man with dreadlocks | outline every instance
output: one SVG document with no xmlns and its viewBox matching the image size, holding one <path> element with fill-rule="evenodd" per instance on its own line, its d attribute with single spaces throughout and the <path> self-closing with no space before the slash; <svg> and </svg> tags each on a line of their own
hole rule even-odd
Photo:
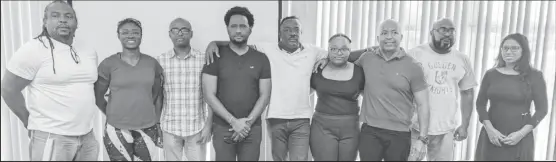
<svg viewBox="0 0 556 162">
<path fill-rule="evenodd" d="M 45 8 L 42 29 L 42 33 L 20 47 L 9 62 L 6 73 L 2 81 L 2 96 L 9 108 L 13 111 L 30 133 L 30 157 L 31 161 L 44 160 L 52 160 L 67 161 L 71 160 L 84 161 L 93 161 L 98 159 L 99 146 L 92 131 L 92 121 L 96 113 L 96 109 L 93 85 L 97 78 L 97 56 L 96 52 L 73 42 L 74 35 L 77 27 L 77 20 L 75 11 L 70 5 L 63 1 L 54 1 Z M 28 92 L 27 105 L 21 90 L 27 87 Z"/>
</svg>

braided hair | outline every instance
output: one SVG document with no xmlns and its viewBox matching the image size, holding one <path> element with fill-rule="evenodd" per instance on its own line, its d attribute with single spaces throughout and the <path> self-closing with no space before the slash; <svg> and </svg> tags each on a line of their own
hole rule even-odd
<svg viewBox="0 0 556 162">
<path fill-rule="evenodd" d="M 54 74 L 56 74 L 55 65 L 54 54 L 53 56 L 54 45 L 52 41 L 52 39 L 48 32 L 48 31 L 44 23 L 43 24 L 42 28 L 42 32 L 39 35 L 34 38 L 35 39 L 39 40 L 43 45 L 44 47 L 48 49 L 43 39 L 44 38 L 46 38 L 50 47 L 51 57 L 52 55 L 53 66 L 52 66 Z M 44 14 L 43 22 L 44 22 L 47 18 L 48 14 L 47 15 L 47 10 L 50 5 L 56 3 L 60 3 L 67 4 L 73 11 L 73 7 L 69 4 L 66 2 L 62 0 L 55 0 L 45 7 Z M 74 12 L 75 14 L 75 9 Z"/>
</svg>

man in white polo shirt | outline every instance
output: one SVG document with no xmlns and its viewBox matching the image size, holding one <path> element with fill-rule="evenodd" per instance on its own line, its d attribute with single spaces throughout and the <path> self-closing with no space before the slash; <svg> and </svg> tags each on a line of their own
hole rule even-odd
<svg viewBox="0 0 556 162">
<path fill-rule="evenodd" d="M 310 120 L 313 114 L 313 109 L 310 98 L 310 79 L 315 63 L 320 60 L 325 60 L 327 56 L 327 51 L 321 48 L 312 45 L 300 43 L 300 36 L 302 32 L 301 24 L 298 17 L 293 16 L 282 18 L 279 28 L 279 35 L 280 41 L 277 43 L 255 43 L 254 48 L 266 54 L 271 63 L 272 83 L 272 88 L 270 101 L 267 113 L 268 128 L 271 133 L 271 140 L 273 160 L 280 161 L 308 161 Z M 219 58 L 217 46 L 224 46 L 228 44 L 228 41 L 213 41 L 208 45 L 206 54 L 207 64 L 211 64 L 214 52 Z M 362 53 L 363 49 L 353 52 Z"/>
<path fill-rule="evenodd" d="M 21 46 L 9 61 L 6 73 L 2 81 L 2 96 L 9 107 L 30 131 L 30 160 L 35 161 L 41 160 L 78 161 L 94 161 L 98 160 L 99 145 L 95 138 L 92 130 L 93 126 L 91 122 L 97 112 L 93 88 L 93 84 L 97 79 L 97 55 L 95 51 L 87 49 L 80 45 L 73 43 L 74 34 L 77 27 L 77 20 L 74 9 L 64 1 L 54 1 L 45 8 L 43 30 L 40 35 Z M 26 86 L 28 90 L 27 106 L 22 91 Z"/>
</svg>

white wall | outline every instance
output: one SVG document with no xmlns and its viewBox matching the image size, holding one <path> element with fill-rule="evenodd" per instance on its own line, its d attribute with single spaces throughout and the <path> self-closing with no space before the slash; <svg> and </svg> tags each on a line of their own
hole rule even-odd
<svg viewBox="0 0 556 162">
<path fill-rule="evenodd" d="M 161 2 L 151 1 L 75 1 L 73 3 L 78 15 L 79 25 L 77 32 L 76 40 L 92 45 L 97 50 L 99 57 L 99 61 L 113 54 L 122 50 L 116 31 L 118 21 L 131 17 L 141 21 L 143 28 L 143 40 L 141 46 L 141 52 L 154 56 L 158 55 L 172 48 L 172 44 L 168 36 L 169 24 L 174 18 L 181 17 L 188 20 L 192 23 L 194 34 L 192 41 L 192 47 L 204 50 L 209 42 L 213 40 L 229 40 L 227 34 L 224 21 L 224 16 L 227 10 L 235 6 L 243 6 L 248 8 L 254 16 L 255 20 L 254 28 L 249 40 L 249 42 L 262 41 L 277 41 L 278 1 L 163 1 Z"/>
</svg>

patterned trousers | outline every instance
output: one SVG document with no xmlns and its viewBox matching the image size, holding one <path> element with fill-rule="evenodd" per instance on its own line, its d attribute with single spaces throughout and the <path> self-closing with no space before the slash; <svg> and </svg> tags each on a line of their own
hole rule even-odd
<svg viewBox="0 0 556 162">
<path fill-rule="evenodd" d="M 151 127 L 138 130 L 128 130 L 116 128 L 106 123 L 106 131 L 103 138 L 104 144 L 110 159 L 110 161 L 154 161 L 158 160 L 158 153 L 157 147 L 161 148 L 162 141 L 161 138 L 160 129 L 158 125 L 155 125 Z"/>
</svg>

